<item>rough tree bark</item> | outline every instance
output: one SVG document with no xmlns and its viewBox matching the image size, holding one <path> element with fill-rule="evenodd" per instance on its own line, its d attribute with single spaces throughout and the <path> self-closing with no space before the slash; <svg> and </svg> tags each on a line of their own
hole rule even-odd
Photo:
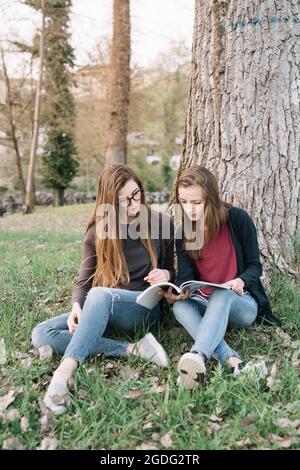
<svg viewBox="0 0 300 470">
<path fill-rule="evenodd" d="M 262 256 L 269 262 L 275 258 L 279 267 L 287 266 L 291 258 L 291 248 L 299 221 L 299 203 L 300 110 L 299 106 L 300 84 L 300 2 L 296 0 L 196 0 L 193 40 L 191 81 L 182 158 L 178 173 L 193 163 L 205 165 L 217 176 L 223 196 L 226 200 L 246 209 L 253 218 L 257 227 Z"/>
<path fill-rule="evenodd" d="M 34 175 L 37 149 L 39 132 L 40 122 L 40 112 L 41 104 L 42 84 L 43 75 L 44 55 L 44 46 L 45 24 L 45 5 L 44 0 L 41 0 L 42 25 L 40 34 L 39 55 L 39 72 L 36 87 L 35 104 L 34 113 L 33 132 L 30 151 L 29 163 L 26 187 L 25 201 L 23 207 L 23 214 L 31 213 L 33 209 L 34 203 L 34 191 L 35 187 L 34 182 Z"/>
<path fill-rule="evenodd" d="M 113 13 L 113 35 L 110 70 L 110 88 L 109 107 L 108 126 L 106 142 L 105 163 L 107 165 L 115 163 L 127 163 L 127 142 L 128 120 L 129 97 L 130 79 L 130 0 L 114 0 Z"/>
</svg>

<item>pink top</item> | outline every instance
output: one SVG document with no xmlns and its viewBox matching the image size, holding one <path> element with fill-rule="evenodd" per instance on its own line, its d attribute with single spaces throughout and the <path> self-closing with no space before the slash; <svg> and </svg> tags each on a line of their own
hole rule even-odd
<svg viewBox="0 0 300 470">
<path fill-rule="evenodd" d="M 236 278 L 238 273 L 236 254 L 234 248 L 231 235 L 227 224 L 225 222 L 215 235 L 202 250 L 203 254 L 202 259 L 195 261 L 199 274 L 199 279 L 208 282 L 221 284 Z M 203 288 L 192 293 L 198 295 L 208 299 L 213 290 L 212 288 Z"/>
</svg>

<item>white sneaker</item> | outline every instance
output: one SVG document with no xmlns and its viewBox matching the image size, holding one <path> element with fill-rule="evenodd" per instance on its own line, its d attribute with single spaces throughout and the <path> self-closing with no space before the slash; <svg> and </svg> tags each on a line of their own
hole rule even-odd
<svg viewBox="0 0 300 470">
<path fill-rule="evenodd" d="M 71 401 L 68 387 L 64 384 L 54 383 L 50 383 L 50 384 L 43 400 L 44 404 L 56 415 L 60 415 L 64 413 L 69 405 Z"/>
<path fill-rule="evenodd" d="M 165 350 L 155 338 L 152 333 L 147 333 L 141 340 L 137 342 L 135 349 L 138 355 L 144 359 L 148 360 L 152 362 L 161 367 L 168 367 L 169 363 L 169 359 L 167 354 Z"/>
<path fill-rule="evenodd" d="M 177 385 L 183 386 L 184 388 L 192 390 L 198 387 L 203 380 L 206 373 L 206 368 L 204 359 L 201 353 L 197 353 L 196 351 L 194 352 L 185 353 L 181 358 L 178 364 L 179 377 L 177 381 Z"/>
</svg>

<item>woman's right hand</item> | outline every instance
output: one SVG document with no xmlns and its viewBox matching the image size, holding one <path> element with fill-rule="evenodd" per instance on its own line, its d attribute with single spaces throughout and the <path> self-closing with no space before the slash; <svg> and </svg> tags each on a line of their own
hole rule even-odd
<svg viewBox="0 0 300 470">
<path fill-rule="evenodd" d="M 82 310 L 80 304 L 76 302 L 73 304 L 72 311 L 68 317 L 67 324 L 70 332 L 72 335 L 75 331 L 80 320 Z"/>
<path fill-rule="evenodd" d="M 189 290 L 187 289 L 185 289 L 184 293 L 178 295 L 173 293 L 173 291 L 172 287 L 169 287 L 167 291 L 162 291 L 164 296 L 169 304 L 172 304 L 177 301 L 181 300 L 185 300 L 189 298 Z"/>
</svg>

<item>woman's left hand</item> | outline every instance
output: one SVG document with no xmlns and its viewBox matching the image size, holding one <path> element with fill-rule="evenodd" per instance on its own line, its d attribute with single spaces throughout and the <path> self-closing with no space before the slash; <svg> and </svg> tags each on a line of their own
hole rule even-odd
<svg viewBox="0 0 300 470">
<path fill-rule="evenodd" d="M 149 284 L 153 285 L 154 284 L 164 282 L 168 282 L 170 279 L 170 273 L 169 271 L 164 269 L 159 269 L 158 268 L 151 270 L 148 274 L 148 275 L 143 279 L 149 282 Z"/>
<path fill-rule="evenodd" d="M 245 284 L 243 280 L 239 278 L 235 278 L 237 279 L 234 279 L 225 283 L 226 285 L 230 286 L 233 291 L 240 295 L 243 295 L 244 293 L 244 288 Z"/>
</svg>

